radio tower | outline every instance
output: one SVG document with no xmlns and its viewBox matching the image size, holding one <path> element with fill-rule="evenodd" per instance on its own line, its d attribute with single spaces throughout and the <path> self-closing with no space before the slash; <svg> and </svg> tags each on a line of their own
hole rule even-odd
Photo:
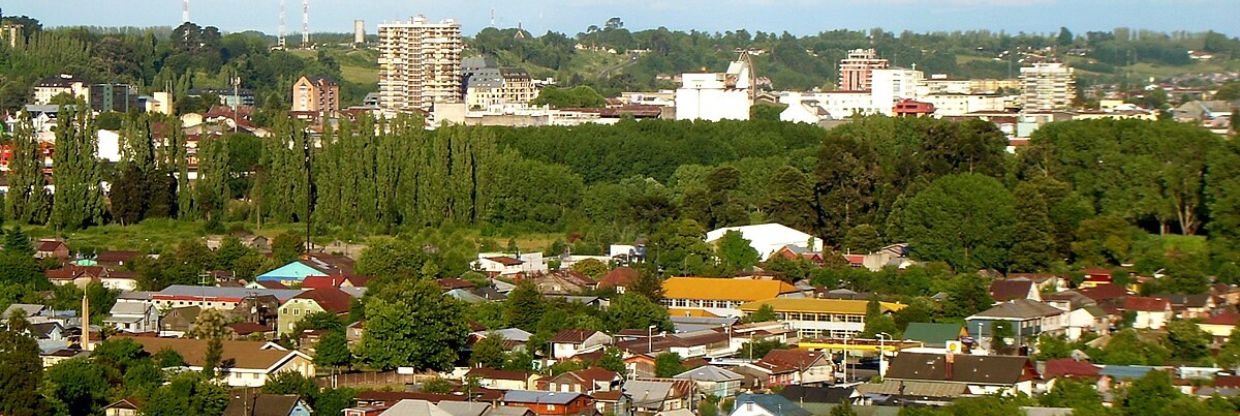
<svg viewBox="0 0 1240 416">
<path fill-rule="evenodd" d="M 183 0 L 182 20 L 182 24 L 190 22 L 190 0 Z"/>
<path fill-rule="evenodd" d="M 303 13 L 302 44 L 302 48 L 310 49 L 309 17 L 309 0 L 303 0 Z"/>
<path fill-rule="evenodd" d="M 280 3 L 279 26 L 278 31 L 278 49 L 283 50 L 286 48 L 286 0 L 281 0 Z"/>
</svg>

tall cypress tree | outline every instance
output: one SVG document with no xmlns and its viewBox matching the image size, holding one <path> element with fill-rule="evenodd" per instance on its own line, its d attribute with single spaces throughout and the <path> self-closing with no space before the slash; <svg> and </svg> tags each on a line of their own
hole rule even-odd
<svg viewBox="0 0 1240 416">
<path fill-rule="evenodd" d="M 62 106 L 56 135 L 57 145 L 57 154 L 53 174 L 55 189 L 52 210 L 52 225 L 58 230 L 73 230 L 102 223 L 103 215 L 103 201 L 101 185 L 101 170 L 97 155 L 96 131 L 85 103 L 79 100 L 71 106 Z"/>
<path fill-rule="evenodd" d="M 194 185 L 198 207 L 205 220 L 212 221 L 218 221 L 222 220 L 227 201 L 231 195 L 228 179 L 229 173 L 229 155 L 225 139 L 208 139 L 200 141 L 199 146 L 198 180 Z"/>
<path fill-rule="evenodd" d="M 10 173 L 8 177 L 9 189 L 6 195 L 6 217 L 15 222 L 31 224 L 42 224 L 46 222 L 46 193 L 41 152 L 28 114 L 24 114 L 22 119 L 15 128 L 12 136 L 13 152 L 9 165 Z"/>
</svg>

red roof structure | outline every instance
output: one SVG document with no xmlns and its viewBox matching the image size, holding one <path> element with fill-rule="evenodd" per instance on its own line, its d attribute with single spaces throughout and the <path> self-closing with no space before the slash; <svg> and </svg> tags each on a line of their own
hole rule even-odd
<svg viewBox="0 0 1240 416">
<path fill-rule="evenodd" d="M 307 291 L 297 295 L 292 299 L 305 299 L 312 300 L 319 304 L 325 311 L 338 314 L 347 313 L 349 312 L 353 297 L 337 288 L 320 288 Z"/>
<path fill-rule="evenodd" d="M 1080 361 L 1070 358 L 1062 358 L 1060 359 L 1053 359 L 1046 362 L 1042 377 L 1049 379 L 1064 377 L 1081 378 L 1099 378 L 1101 369 L 1089 363 Z"/>
<path fill-rule="evenodd" d="M 1167 299 L 1148 297 L 1141 297 L 1133 296 L 1125 299 L 1123 309 L 1127 311 L 1137 311 L 1158 312 L 1170 310 L 1170 303 Z"/>
</svg>

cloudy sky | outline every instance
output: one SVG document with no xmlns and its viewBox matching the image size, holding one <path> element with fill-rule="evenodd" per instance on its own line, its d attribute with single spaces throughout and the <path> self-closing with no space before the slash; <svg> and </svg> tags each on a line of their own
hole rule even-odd
<svg viewBox="0 0 1240 416">
<path fill-rule="evenodd" d="M 467 35 L 489 26 L 494 12 L 496 27 L 516 27 L 519 23 L 536 34 L 551 30 L 574 33 L 612 17 L 621 17 L 628 28 L 636 30 L 664 26 L 672 29 L 722 31 L 744 28 L 753 31 L 788 31 L 799 35 L 840 28 L 861 29 L 880 27 L 892 31 L 987 29 L 1014 32 L 1051 32 L 1063 25 L 1078 33 L 1090 30 L 1108 30 L 1120 26 L 1158 30 L 1221 31 L 1233 36 L 1240 35 L 1240 26 L 1234 18 L 1240 14 L 1240 0 L 526 0 L 522 1 L 474 0 L 440 1 L 414 0 L 310 0 L 311 32 L 350 32 L 354 18 L 366 20 L 368 32 L 373 33 L 375 24 L 422 14 L 434 20 L 452 17 L 462 22 Z M 181 0 L 20 0 L 2 5 L 5 15 L 30 15 L 49 25 L 150 26 L 176 26 L 181 20 Z M 191 18 L 197 23 L 217 26 L 226 31 L 255 30 L 277 33 L 280 0 L 191 0 Z M 301 24 L 301 0 L 288 0 L 290 32 L 299 31 Z"/>
</svg>

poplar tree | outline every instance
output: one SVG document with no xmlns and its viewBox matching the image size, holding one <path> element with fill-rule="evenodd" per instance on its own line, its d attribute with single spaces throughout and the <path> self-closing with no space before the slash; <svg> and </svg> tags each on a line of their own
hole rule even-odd
<svg viewBox="0 0 1240 416">
<path fill-rule="evenodd" d="M 103 198 L 101 186 L 101 171 L 97 153 L 96 131 L 85 103 L 79 100 L 72 106 L 62 106 L 56 135 L 57 155 L 53 173 L 55 188 L 52 210 L 52 225 L 59 230 L 73 230 L 102 223 L 103 215 Z"/>
<path fill-rule="evenodd" d="M 43 170 L 42 155 L 28 114 L 24 114 L 21 120 L 17 125 L 12 136 L 13 152 L 9 165 L 10 173 L 8 177 L 9 189 L 6 195 L 6 217 L 13 222 L 31 224 L 46 224 L 49 196 L 46 189 Z"/>
</svg>

